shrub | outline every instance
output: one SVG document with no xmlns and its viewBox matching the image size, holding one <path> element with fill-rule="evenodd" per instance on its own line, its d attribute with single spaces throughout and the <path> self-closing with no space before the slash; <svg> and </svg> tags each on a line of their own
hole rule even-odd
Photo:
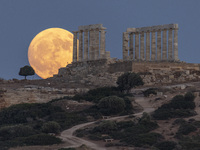
<svg viewBox="0 0 200 150">
<path fill-rule="evenodd" d="M 182 124 L 179 128 L 177 134 L 180 134 L 187 135 L 192 132 L 196 131 L 197 129 L 194 125 L 186 123 L 187 124 Z"/>
<path fill-rule="evenodd" d="M 158 143 L 154 146 L 160 150 L 174 150 L 172 149 L 176 148 L 177 143 L 173 141 L 165 141 Z"/>
<path fill-rule="evenodd" d="M 199 150 L 200 144 L 200 136 L 199 135 L 197 136 L 192 136 L 191 138 L 189 137 L 185 137 L 180 140 L 180 144 L 182 147 L 182 149 L 187 150 Z"/>
<path fill-rule="evenodd" d="M 182 118 L 178 118 L 180 119 L 176 119 L 173 123 L 175 125 L 176 124 L 181 125 L 186 123 L 186 121 Z"/>
<path fill-rule="evenodd" d="M 151 94 L 156 95 L 157 94 L 157 90 L 159 89 L 155 88 L 150 88 L 146 90 L 143 92 L 143 93 L 145 97 L 147 97 Z"/>
<path fill-rule="evenodd" d="M 36 135 L 30 136 L 24 139 L 24 143 L 28 145 L 48 145 L 59 144 L 61 143 L 61 139 L 58 138 L 47 134 L 38 134 Z"/>
<path fill-rule="evenodd" d="M 42 118 L 47 116 L 56 112 L 62 112 L 61 108 L 56 106 L 52 106 L 51 104 L 36 104 L 38 103 L 32 104 L 28 104 L 24 103 L 26 104 L 21 104 L 13 105 L 0 111 L 0 125 L 11 124 L 17 124 L 28 123 L 27 118 L 31 118 L 34 120 L 36 120 L 36 118 Z"/>
<path fill-rule="evenodd" d="M 184 97 L 185 100 L 188 101 L 194 101 L 195 97 L 193 93 L 191 92 L 187 92 Z"/>
<path fill-rule="evenodd" d="M 118 89 L 122 91 L 123 92 L 129 93 L 129 92 L 132 88 L 137 86 L 142 85 L 144 84 L 142 79 L 139 74 L 137 74 L 132 72 L 128 72 L 126 73 L 125 73 L 118 77 L 117 82 L 116 82 L 118 86 Z"/>
<path fill-rule="evenodd" d="M 121 94 L 117 88 L 115 87 L 100 87 L 102 88 L 98 88 L 90 90 L 87 93 L 83 94 L 77 94 L 71 99 L 78 100 L 82 100 L 91 101 L 95 103 L 98 103 L 100 99 L 104 98 L 105 97 L 116 95 L 120 96 Z"/>
<path fill-rule="evenodd" d="M 53 121 L 49 121 L 51 122 L 44 123 L 42 127 L 42 131 L 46 133 L 59 133 L 60 129 L 60 126 L 57 122 Z"/>
<path fill-rule="evenodd" d="M 171 103 L 165 104 L 163 105 L 156 110 L 154 111 L 153 116 L 156 119 L 163 120 L 171 118 L 180 117 L 187 117 L 195 115 L 194 111 L 191 110 L 195 108 L 194 97 L 195 96 L 191 93 L 186 93 L 185 96 L 181 95 L 177 95 L 169 102 Z"/>
<path fill-rule="evenodd" d="M 147 133 L 145 134 L 141 134 L 137 136 L 132 136 L 132 138 L 128 137 L 130 138 L 126 138 L 122 141 L 124 141 L 129 144 L 139 147 L 146 145 L 150 145 L 151 146 L 156 143 L 160 141 L 160 139 L 164 138 L 162 137 L 163 136 L 157 133 Z"/>
<path fill-rule="evenodd" d="M 124 111 L 125 107 L 125 103 L 123 99 L 116 96 L 110 96 L 108 97 L 102 98 L 99 103 L 98 105 L 98 109 L 99 108 L 101 113 L 105 115 L 109 115 L 118 114 Z"/>
<path fill-rule="evenodd" d="M 117 130 L 117 126 L 116 122 L 110 121 L 106 121 L 102 122 L 99 126 L 95 127 L 92 131 L 92 133 L 97 133 L 106 134 L 110 134 L 112 132 Z"/>
<path fill-rule="evenodd" d="M 7 126 L 0 128 L 0 139 L 4 141 L 6 140 L 10 140 L 15 138 L 18 137 L 25 137 L 35 134 L 35 132 L 32 127 L 28 126 L 20 125 L 15 125 L 13 126 Z"/>
<path fill-rule="evenodd" d="M 90 139 L 96 141 L 102 140 L 102 139 L 101 135 L 97 134 L 92 134 L 88 136 L 89 138 Z"/>
</svg>

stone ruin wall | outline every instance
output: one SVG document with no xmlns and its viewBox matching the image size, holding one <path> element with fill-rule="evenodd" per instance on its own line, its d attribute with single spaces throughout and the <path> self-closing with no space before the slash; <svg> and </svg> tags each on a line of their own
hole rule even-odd
<svg viewBox="0 0 200 150">
<path fill-rule="evenodd" d="M 97 61 L 91 62 L 90 65 L 82 63 L 72 65 L 65 68 L 61 68 L 58 75 L 53 78 L 62 80 L 62 82 L 75 83 L 79 83 L 85 85 L 86 87 L 92 85 L 96 87 L 107 86 L 116 86 L 116 82 L 118 77 L 125 72 L 129 71 L 139 73 L 143 79 L 145 85 L 153 85 L 157 84 L 158 85 L 176 83 L 180 83 L 192 81 L 200 81 L 200 64 L 193 64 L 183 63 L 160 62 L 159 64 L 154 62 L 145 62 L 141 63 L 139 62 L 129 61 L 123 62 L 122 60 L 112 59 L 111 60 Z"/>
<path fill-rule="evenodd" d="M 144 81 L 145 85 L 166 84 L 175 83 L 179 83 L 193 81 L 200 81 L 200 64 L 192 64 L 180 62 L 178 58 L 178 25 L 176 24 L 162 25 L 149 27 L 137 28 L 128 28 L 126 32 L 123 33 L 123 60 L 119 60 L 115 58 L 110 58 L 109 53 L 105 51 L 105 28 L 100 24 L 95 25 L 83 26 L 79 26 L 79 31 L 74 32 L 73 62 L 66 67 L 59 69 L 59 73 L 52 78 L 63 82 L 83 84 L 85 86 L 93 86 L 97 87 L 106 86 L 115 86 L 118 77 L 125 72 L 135 72 L 140 74 Z M 79 34 L 79 48 L 77 48 L 77 38 Z M 146 40 L 143 38 L 146 37 Z"/>
</svg>

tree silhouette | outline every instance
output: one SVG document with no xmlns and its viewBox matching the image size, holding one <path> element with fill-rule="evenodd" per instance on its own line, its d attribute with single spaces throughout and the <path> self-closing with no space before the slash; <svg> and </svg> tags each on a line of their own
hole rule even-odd
<svg viewBox="0 0 200 150">
<path fill-rule="evenodd" d="M 133 72 L 129 72 L 125 73 L 118 77 L 116 84 L 117 83 L 118 85 L 118 87 L 122 92 L 126 91 L 126 93 L 130 93 L 129 92 L 132 88 L 137 86 L 142 85 L 144 84 L 142 79 L 139 74 L 137 74 Z"/>
<path fill-rule="evenodd" d="M 24 76 L 25 76 L 25 80 L 26 78 L 26 76 L 32 75 L 36 74 L 35 73 L 34 69 L 30 66 L 27 65 L 25 66 L 21 68 L 20 67 L 19 75 Z"/>
</svg>

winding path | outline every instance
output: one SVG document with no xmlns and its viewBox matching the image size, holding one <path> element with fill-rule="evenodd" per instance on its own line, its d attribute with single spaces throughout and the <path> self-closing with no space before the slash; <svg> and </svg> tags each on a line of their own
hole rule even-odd
<svg viewBox="0 0 200 150">
<path fill-rule="evenodd" d="M 91 148 L 95 150 L 106 150 L 106 148 L 96 144 L 90 141 L 85 140 L 81 138 L 74 136 L 73 133 L 77 130 L 87 126 L 95 123 L 97 121 L 91 122 L 90 122 L 74 126 L 71 128 L 63 131 L 59 137 L 60 138 L 65 142 L 69 143 L 71 145 L 64 148 L 74 147 L 78 147 L 84 144 Z M 145 112 L 149 113 L 155 110 L 154 109 L 147 101 L 146 101 L 144 97 L 136 97 L 136 103 L 137 103 L 143 107 L 145 109 L 142 112 L 134 114 L 134 116 L 141 117 L 144 111 Z M 127 116 L 119 116 L 106 119 L 104 120 L 116 120 L 125 118 L 129 116 L 130 115 L 125 115 Z"/>
</svg>

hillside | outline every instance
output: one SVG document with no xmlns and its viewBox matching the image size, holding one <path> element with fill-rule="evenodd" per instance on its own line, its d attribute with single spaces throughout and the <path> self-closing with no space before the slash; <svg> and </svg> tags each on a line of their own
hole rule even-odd
<svg viewBox="0 0 200 150">
<path fill-rule="evenodd" d="M 81 88 L 73 88 L 68 85 L 61 83 L 51 83 L 47 80 L 35 81 L 16 81 L 1 81 L 1 103 L 3 98 L 6 105 L 0 105 L 3 107 L 21 103 L 39 103 L 37 104 L 21 104 L 4 109 L 4 114 L 10 115 L 11 112 L 18 112 L 12 114 L 13 117 L 9 121 L 9 117 L 5 119 L 7 122 L 3 123 L 2 112 L 0 112 L 1 125 L 0 126 L 0 132 L 6 133 L 4 126 L 15 131 L 19 128 L 22 130 L 27 129 L 27 135 L 23 135 L 23 138 L 19 136 L 13 135 L 10 142 L 15 145 L 12 141 L 14 138 L 16 143 L 20 139 L 26 142 L 26 144 L 17 144 L 24 147 L 10 148 L 13 150 L 40 149 L 57 149 L 65 147 L 69 147 L 80 146 L 84 144 L 91 148 L 96 146 L 105 148 L 99 148 L 111 150 L 118 149 L 136 149 L 140 150 L 145 149 L 150 149 L 168 144 L 176 145 L 176 149 L 188 149 L 188 145 L 192 144 L 194 146 L 192 150 L 198 147 L 198 138 L 200 117 L 199 100 L 200 82 L 187 83 L 175 85 L 168 85 L 155 87 L 145 87 L 145 86 L 137 88 L 131 90 L 131 95 L 122 95 L 114 89 L 98 90 L 91 92 L 88 96 L 87 92 L 90 88 L 79 87 Z M 194 102 L 196 107 L 189 110 L 191 111 L 185 111 L 180 108 L 173 108 L 179 112 L 177 116 L 170 115 L 170 117 L 162 119 L 155 118 L 155 115 L 149 116 L 155 110 L 164 105 L 168 105 L 176 95 L 184 95 L 188 92 L 192 92 L 195 96 Z M 105 115 L 98 105 L 100 98 L 109 96 L 109 94 L 118 96 L 125 100 L 126 98 L 125 109 L 120 113 L 111 115 L 107 120 L 116 127 L 113 131 L 111 128 L 109 132 L 103 132 L 102 127 L 106 120 L 98 121 Z M 24 146 L 27 145 L 40 145 L 39 143 L 31 144 L 27 140 L 34 140 L 34 135 L 41 136 L 51 131 L 42 130 L 42 126 L 51 121 L 55 122 L 59 124 L 59 131 L 52 135 L 62 139 L 66 143 L 50 146 Z M 136 143 L 144 143 L 141 145 L 126 141 L 121 134 L 128 129 L 130 127 L 130 133 L 136 129 L 141 138 L 141 139 L 136 138 L 135 140 L 140 140 Z M 151 137 L 152 140 L 155 135 L 158 141 L 152 141 L 152 144 L 148 142 L 146 144 L 142 137 L 143 135 Z M 145 132 L 139 132 L 138 127 L 144 125 Z M 106 144 L 105 139 L 114 139 L 114 141 Z M 142 112 L 147 112 L 150 114 L 146 116 Z M 78 137 L 75 137 L 74 132 L 75 130 Z M 0 139 L 5 141 L 8 139 L 2 138 Z M 118 134 L 115 130 L 121 131 Z M 148 128 L 148 123 L 152 127 Z M 84 122 L 90 122 L 89 125 Z M 147 122 L 143 124 L 145 119 Z M 75 95 L 74 97 L 68 97 Z M 183 127 L 189 127 L 186 129 Z M 69 132 L 71 134 L 65 134 Z M 74 125 L 81 124 L 78 126 Z M 116 118 L 115 116 L 120 116 Z M 47 145 L 51 143 L 46 143 Z"/>
</svg>

